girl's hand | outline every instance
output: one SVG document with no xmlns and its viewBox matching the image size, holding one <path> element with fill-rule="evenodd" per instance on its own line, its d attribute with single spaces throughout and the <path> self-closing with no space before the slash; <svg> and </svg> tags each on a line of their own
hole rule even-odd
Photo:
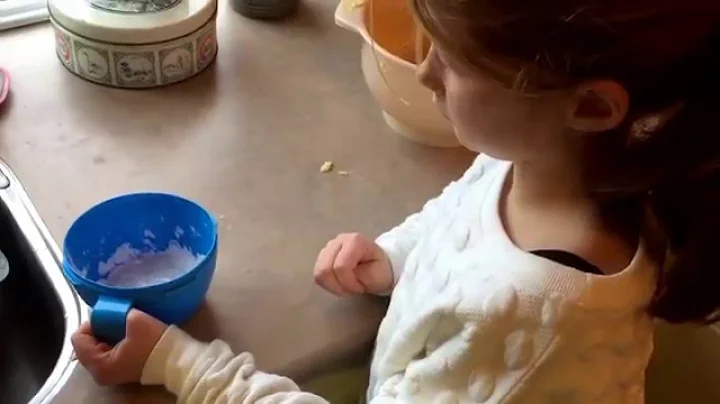
<svg viewBox="0 0 720 404">
<path fill-rule="evenodd" d="M 374 294 L 384 294 L 391 291 L 393 284 L 393 276 L 389 260 L 384 251 L 374 242 L 358 234 L 341 234 L 327 244 L 318 255 L 314 270 L 314 275 L 316 283 L 330 292 L 338 296 L 367 293 Z"/>
<path fill-rule="evenodd" d="M 140 311 L 132 309 L 127 317 L 126 338 L 113 347 L 99 341 L 94 337 L 89 323 L 84 323 L 73 335 L 71 339 L 77 359 L 88 371 L 97 383 L 104 386 L 131 383 L 140 381 L 145 362 L 168 326 L 156 319 Z"/>
</svg>

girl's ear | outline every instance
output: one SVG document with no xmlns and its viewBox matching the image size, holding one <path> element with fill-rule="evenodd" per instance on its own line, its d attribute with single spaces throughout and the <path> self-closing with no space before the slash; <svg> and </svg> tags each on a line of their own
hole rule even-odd
<svg viewBox="0 0 720 404">
<path fill-rule="evenodd" d="M 629 96 L 624 87 L 613 81 L 600 80 L 584 84 L 575 91 L 574 102 L 571 103 L 568 111 L 567 124 L 570 128 L 582 132 L 601 132 L 615 128 L 625 119 L 629 106 Z"/>
</svg>

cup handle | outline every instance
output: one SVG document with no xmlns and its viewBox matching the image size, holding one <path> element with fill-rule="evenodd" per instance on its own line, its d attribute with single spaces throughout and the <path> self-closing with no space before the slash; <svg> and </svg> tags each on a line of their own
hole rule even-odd
<svg viewBox="0 0 720 404">
<path fill-rule="evenodd" d="M 132 306 L 131 300 L 101 295 L 93 307 L 90 320 L 93 332 L 99 340 L 114 345 L 118 343 L 125 338 L 126 332 L 126 322 L 127 316 Z"/>
</svg>

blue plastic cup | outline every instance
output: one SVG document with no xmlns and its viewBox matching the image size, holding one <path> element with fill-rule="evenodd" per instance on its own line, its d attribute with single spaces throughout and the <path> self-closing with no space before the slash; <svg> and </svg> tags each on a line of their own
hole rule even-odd
<svg viewBox="0 0 720 404">
<path fill-rule="evenodd" d="M 134 307 L 147 313 L 168 324 L 181 324 L 189 320 L 200 307 L 208 290 L 216 264 L 218 240 L 216 220 L 207 210 L 192 201 L 173 195 L 158 193 L 139 193 L 120 196 L 98 204 L 83 214 L 73 223 L 65 237 L 63 256 L 63 271 L 82 299 L 92 308 L 91 323 L 94 334 L 103 341 L 114 344 L 124 339 L 126 332 L 126 320 L 128 312 Z M 194 254 L 203 256 L 194 267 L 178 277 L 162 283 L 141 287 L 121 287 L 107 286 L 98 282 L 108 275 L 99 273 L 100 264 L 108 261 L 120 246 L 127 244 L 134 249 L 145 252 L 166 250 L 172 243 L 177 243 Z"/>
</svg>

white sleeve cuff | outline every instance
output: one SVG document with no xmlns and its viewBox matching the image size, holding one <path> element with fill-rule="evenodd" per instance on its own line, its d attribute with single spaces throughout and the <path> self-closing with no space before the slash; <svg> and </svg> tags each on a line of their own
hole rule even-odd
<svg viewBox="0 0 720 404">
<path fill-rule="evenodd" d="M 386 233 L 377 238 L 376 242 L 385 253 L 389 261 L 393 277 L 393 287 L 396 286 L 404 269 L 405 263 L 407 256 L 407 251 L 403 248 L 397 245 L 397 242 L 394 236 L 390 233 Z"/>
<path fill-rule="evenodd" d="M 177 359 L 178 355 L 182 355 L 185 363 L 190 362 L 189 365 L 192 366 L 192 358 L 198 358 L 203 352 L 207 344 L 197 341 L 180 329 L 175 326 L 170 326 L 161 337 L 148 358 L 143 369 L 141 380 L 142 385 L 163 385 L 168 383 L 168 374 L 176 372 L 174 368 L 178 365 L 177 360 L 171 361 L 171 358 Z"/>
</svg>

